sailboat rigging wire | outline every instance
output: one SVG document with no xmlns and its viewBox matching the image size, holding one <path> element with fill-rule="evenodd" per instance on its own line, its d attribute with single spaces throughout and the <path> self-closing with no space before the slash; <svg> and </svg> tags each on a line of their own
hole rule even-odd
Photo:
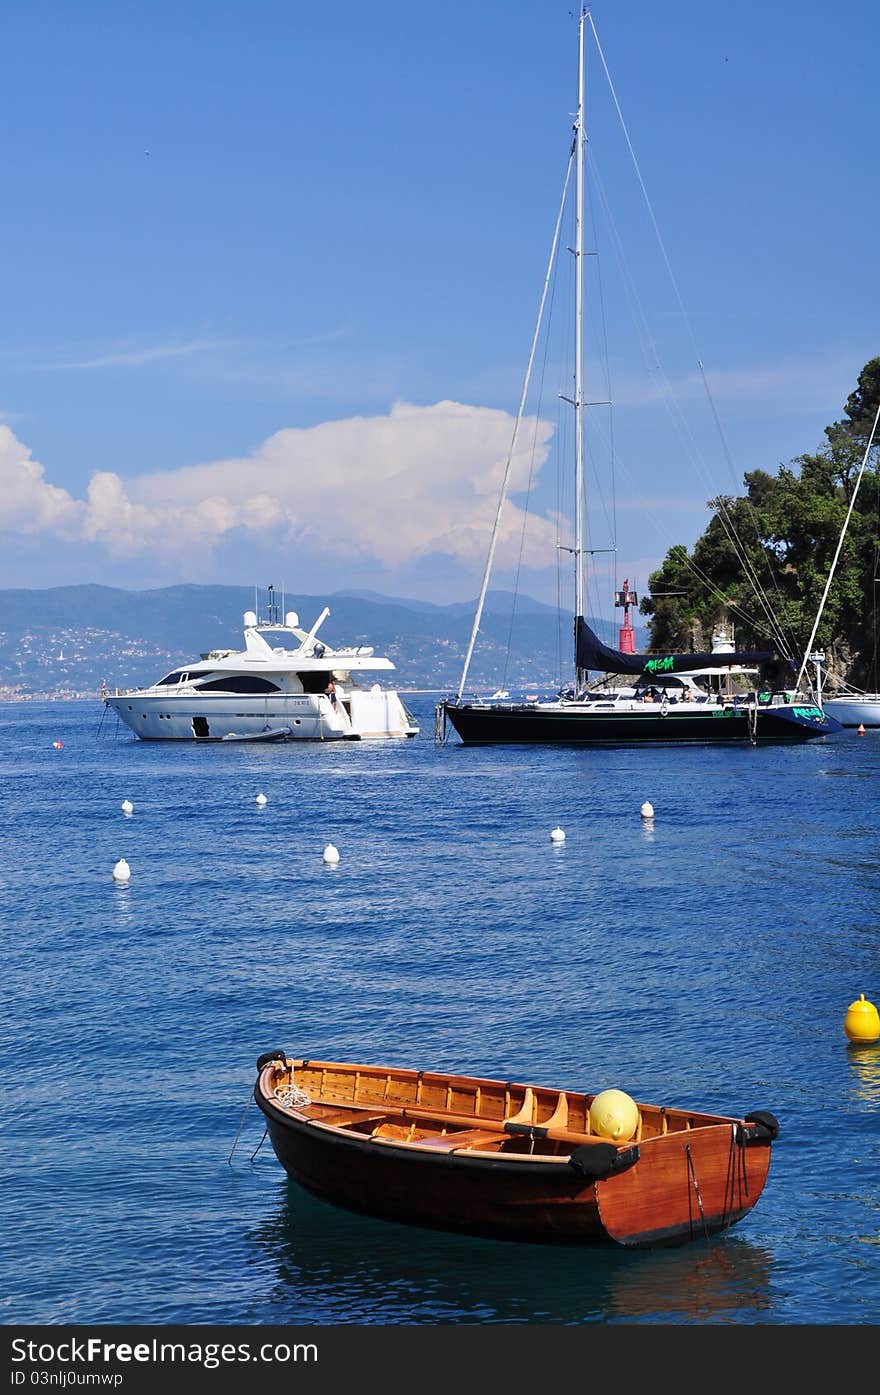
<svg viewBox="0 0 880 1395">
<path fill-rule="evenodd" d="M 765 635 L 777 642 L 788 658 L 793 651 L 789 651 L 772 616 L 767 614 L 765 606 L 766 625 L 757 617 L 751 614 L 741 605 L 731 600 L 711 578 L 687 555 L 684 560 L 684 564 L 690 573 L 735 616 L 739 616 L 759 634 Z M 651 511 L 646 508 L 642 511 L 659 536 L 664 536 L 661 526 Z M 737 556 L 740 556 L 736 543 L 736 535 L 731 538 L 723 518 L 719 520 Z M 633 484 L 633 473 L 618 456 L 618 461 L 622 466 L 626 476 Z M 756 595 L 756 599 L 761 600 L 760 595 Z"/>
<path fill-rule="evenodd" d="M 549 334 L 545 339 L 538 394 L 536 405 L 526 493 L 526 504 L 523 515 L 516 569 L 507 644 L 501 685 L 502 689 L 506 689 L 523 558 L 528 517 L 528 502 L 531 496 L 540 417 L 543 403 L 543 392 L 549 352 Z M 554 268 L 548 320 L 552 321 L 555 298 L 558 266 L 558 262 Z"/>
<path fill-rule="evenodd" d="M 590 154 L 590 170 L 603 207 L 616 257 L 649 373 L 659 376 L 663 405 L 679 435 L 683 448 L 692 466 L 710 492 L 715 488 L 692 431 L 673 394 L 670 382 L 660 360 L 659 353 L 635 284 L 595 160 Z M 717 508 L 719 522 L 767 620 L 768 628 L 760 631 L 769 635 L 786 657 L 792 658 L 795 648 L 793 636 L 790 643 L 782 632 L 734 524 L 723 495 L 718 497 Z M 779 587 L 771 568 L 771 575 L 778 596 Z M 754 521 L 754 511 L 746 499 L 746 505 Z M 720 422 L 715 412 L 716 425 L 720 431 Z M 704 387 L 708 393 L 708 385 L 703 374 Z M 663 531 L 657 526 L 658 535 L 664 537 Z"/>
<path fill-rule="evenodd" d="M 614 105 L 664 263 L 689 336 L 724 454 L 734 478 L 736 474 L 731 454 L 709 386 L 691 322 L 686 310 L 634 149 L 592 15 L 588 11 L 587 15 Z M 749 575 L 749 579 L 784 651 L 791 651 L 766 600 L 761 584 L 737 537 L 735 549 Z M 779 587 L 769 559 L 765 558 L 778 597 Z M 757 537 L 759 531 L 753 515 Z M 747 499 L 747 508 L 754 513 Z"/>
<path fill-rule="evenodd" d="M 602 262 L 598 252 L 599 243 L 594 200 L 590 199 L 589 204 L 594 246 L 596 247 L 596 281 L 599 318 L 602 334 L 603 360 L 606 394 L 609 405 L 609 461 L 611 508 L 610 530 L 613 561 L 613 590 L 617 591 L 617 525 L 616 502 L 616 480 L 614 442 L 613 394 L 612 390 L 606 313 L 602 275 Z"/>
<path fill-rule="evenodd" d="M 800 666 L 795 687 L 799 686 L 814 643 L 837 564 L 840 555 L 863 475 L 872 449 L 880 415 L 880 403 L 877 409 L 866 449 L 858 472 L 849 505 L 814 623 Z"/>
<path fill-rule="evenodd" d="M 480 623 L 493 562 L 501 516 L 507 493 L 513 457 L 522 418 L 547 296 L 557 252 L 560 231 L 574 156 L 574 145 L 569 155 L 560 204 L 555 226 L 548 263 L 541 294 L 537 319 L 533 337 L 496 512 L 476 610 L 456 699 L 460 701 L 465 687 L 467 676 Z"/>
</svg>

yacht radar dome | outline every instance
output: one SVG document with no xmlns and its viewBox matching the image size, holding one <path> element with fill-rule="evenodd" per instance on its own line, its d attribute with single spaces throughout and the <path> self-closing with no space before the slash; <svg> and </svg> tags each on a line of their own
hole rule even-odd
<svg viewBox="0 0 880 1395">
<path fill-rule="evenodd" d="M 252 628 L 256 627 L 258 622 L 256 612 L 249 610 L 244 613 L 243 622 L 245 628 Z"/>
<path fill-rule="evenodd" d="M 297 612 L 293 611 L 288 611 L 285 616 L 285 626 L 288 628 L 298 628 L 299 624 L 299 617 Z"/>
</svg>

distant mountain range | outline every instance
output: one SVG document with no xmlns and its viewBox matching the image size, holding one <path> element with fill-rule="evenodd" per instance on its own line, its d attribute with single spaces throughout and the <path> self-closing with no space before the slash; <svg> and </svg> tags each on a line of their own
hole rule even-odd
<svg viewBox="0 0 880 1395">
<path fill-rule="evenodd" d="M 33 590 L 0 590 L 0 697 L 97 694 L 104 679 L 110 688 L 147 685 L 180 662 L 215 648 L 241 646 L 243 613 L 255 607 L 255 590 L 246 587 L 182 585 L 134 592 L 95 584 Z M 333 645 L 369 645 L 396 664 L 395 682 L 403 689 L 447 692 L 457 687 L 472 625 L 476 601 L 440 605 L 418 600 L 397 599 L 365 591 L 340 591 L 328 597 L 295 594 L 284 597 L 284 609 L 297 611 L 303 628 L 310 628 L 326 604 L 330 610 L 320 636 Z M 571 617 L 530 597 L 489 591 L 468 678 L 468 690 L 504 685 L 512 691 L 552 689 L 570 678 L 573 646 Z M 601 637 L 616 644 L 617 627 L 592 619 Z M 646 632 L 636 629 L 638 647 L 646 646 Z M 266 591 L 259 596 L 266 619 Z"/>
</svg>

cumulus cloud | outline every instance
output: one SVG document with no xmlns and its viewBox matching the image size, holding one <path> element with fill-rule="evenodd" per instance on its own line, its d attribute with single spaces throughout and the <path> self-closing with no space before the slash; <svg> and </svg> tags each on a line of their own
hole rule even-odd
<svg viewBox="0 0 880 1395">
<path fill-rule="evenodd" d="M 170 563 L 206 556 L 231 535 L 306 544 L 310 550 L 373 559 L 390 570 L 441 553 L 470 569 L 484 558 L 512 436 L 513 418 L 506 412 L 446 401 L 427 406 L 396 404 L 387 415 L 327 422 L 308 428 L 286 428 L 269 437 L 249 456 L 145 474 L 124 480 L 112 471 L 93 474 L 84 502 L 45 481 L 44 470 L 6 427 L 0 431 L 0 479 L 6 486 L 0 505 L 0 527 L 70 535 L 98 545 L 118 559 L 146 553 Z M 511 466 L 510 490 L 524 490 L 531 467 L 537 472 L 547 456 L 553 426 L 533 418 L 523 421 Z M 522 560 L 526 566 L 552 566 L 557 529 L 555 520 L 529 515 Z M 499 535 L 497 557 L 502 564 L 518 557 L 524 512 L 508 498 Z"/>
<path fill-rule="evenodd" d="M 32 459 L 32 452 L 19 441 L 8 426 L 0 423 L 0 528 L 4 531 L 34 534 L 43 532 L 73 539 L 80 532 L 85 511 L 83 503 L 74 499 L 67 491 L 46 481 L 44 467 Z"/>
</svg>

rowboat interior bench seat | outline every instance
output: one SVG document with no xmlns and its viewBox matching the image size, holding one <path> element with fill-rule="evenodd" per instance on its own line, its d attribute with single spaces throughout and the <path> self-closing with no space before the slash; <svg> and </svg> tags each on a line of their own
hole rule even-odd
<svg viewBox="0 0 880 1395">
<path fill-rule="evenodd" d="M 365 1109 L 359 1110 L 343 1107 L 328 1106 L 312 1104 L 308 1108 L 308 1116 L 317 1122 L 339 1127 L 349 1127 L 357 1131 L 371 1132 L 370 1128 L 363 1126 L 382 1123 L 387 1117 L 387 1112 L 375 1109 Z"/>
<path fill-rule="evenodd" d="M 505 1144 L 510 1142 L 509 1136 L 502 1132 L 491 1132 L 485 1129 L 457 1129 L 445 1133 L 413 1138 L 420 1146 L 448 1152 L 454 1151 L 460 1148 L 483 1149 L 490 1151 L 497 1151 Z"/>
</svg>

